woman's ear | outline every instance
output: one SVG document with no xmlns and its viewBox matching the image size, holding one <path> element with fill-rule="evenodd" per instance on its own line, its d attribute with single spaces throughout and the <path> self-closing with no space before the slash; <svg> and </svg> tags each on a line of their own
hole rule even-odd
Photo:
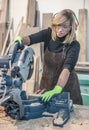
<svg viewBox="0 0 89 130">
<path fill-rule="evenodd" d="M 79 24 L 75 23 L 75 30 L 77 30 Z"/>
</svg>

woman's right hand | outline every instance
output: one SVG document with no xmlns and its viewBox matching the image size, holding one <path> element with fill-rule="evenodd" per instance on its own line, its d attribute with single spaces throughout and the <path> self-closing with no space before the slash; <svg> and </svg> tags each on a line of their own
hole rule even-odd
<svg viewBox="0 0 89 130">
<path fill-rule="evenodd" d="M 34 93 L 37 94 L 41 94 L 46 91 L 44 90 L 46 89 L 41 89 L 43 90 L 39 89 Z"/>
</svg>

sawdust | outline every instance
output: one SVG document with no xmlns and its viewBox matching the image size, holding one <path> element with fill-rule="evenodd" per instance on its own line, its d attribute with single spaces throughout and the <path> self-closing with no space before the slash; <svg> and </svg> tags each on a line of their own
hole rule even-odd
<svg viewBox="0 0 89 130">
<path fill-rule="evenodd" d="M 26 121 L 20 121 L 14 120 L 7 116 L 5 113 L 3 108 L 1 109 L 0 107 L 0 130 L 58 130 L 62 128 L 55 126 L 53 126 L 53 117 L 44 117 L 36 119 L 34 119 Z M 74 106 L 74 110 L 75 111 L 71 112 L 70 118 L 67 123 L 63 126 L 62 130 L 68 130 L 66 129 L 73 130 L 89 130 L 89 107 L 84 106 L 80 106 L 76 105 Z"/>
</svg>

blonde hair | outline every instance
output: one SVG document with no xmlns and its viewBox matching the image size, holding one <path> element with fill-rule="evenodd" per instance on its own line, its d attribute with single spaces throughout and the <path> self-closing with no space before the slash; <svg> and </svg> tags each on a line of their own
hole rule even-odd
<svg viewBox="0 0 89 130">
<path fill-rule="evenodd" d="M 63 23 L 67 21 L 67 20 L 70 21 L 71 30 L 70 30 L 63 43 L 71 43 L 74 39 L 75 41 L 76 34 L 75 33 L 76 29 L 76 25 L 79 24 L 77 18 L 75 14 L 72 10 L 68 9 L 64 9 L 66 10 L 61 10 L 63 11 L 57 13 L 53 16 L 52 25 L 51 23 L 52 30 L 52 32 L 51 36 L 52 34 L 52 39 L 55 40 L 56 40 L 57 37 L 56 32 L 56 26 Z"/>
</svg>

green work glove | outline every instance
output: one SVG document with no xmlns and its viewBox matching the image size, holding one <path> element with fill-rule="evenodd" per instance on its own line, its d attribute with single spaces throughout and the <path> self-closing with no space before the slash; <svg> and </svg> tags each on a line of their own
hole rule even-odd
<svg viewBox="0 0 89 130">
<path fill-rule="evenodd" d="M 19 48 L 22 49 L 24 48 L 23 42 L 23 38 L 21 36 L 17 36 L 14 41 L 14 43 L 17 42 L 19 43 Z"/>
<path fill-rule="evenodd" d="M 60 94 L 62 91 L 62 87 L 61 87 L 58 85 L 57 84 L 54 88 L 54 89 L 51 90 L 46 92 L 41 95 L 42 101 L 47 102 L 45 101 L 49 101 L 52 96 L 56 94 Z"/>
<path fill-rule="evenodd" d="M 23 38 L 21 36 L 17 36 L 14 40 L 14 44 L 16 42 L 20 42 L 18 43 L 22 44 Z"/>
</svg>

